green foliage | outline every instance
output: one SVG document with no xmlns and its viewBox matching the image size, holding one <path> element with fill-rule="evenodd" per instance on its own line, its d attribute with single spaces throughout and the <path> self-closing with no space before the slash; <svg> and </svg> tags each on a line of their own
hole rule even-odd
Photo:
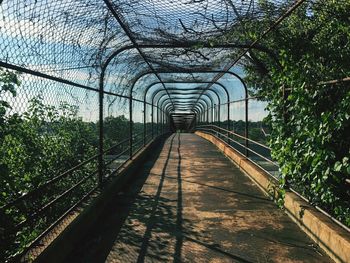
<svg viewBox="0 0 350 263">
<path fill-rule="evenodd" d="M 12 72 L 13 71 L 4 70 L 0 67 L 0 125 L 3 126 L 6 116 L 5 116 L 8 109 L 12 109 L 10 105 L 7 101 L 3 99 L 7 94 L 11 94 L 12 96 L 16 96 L 16 92 L 15 87 L 21 83 L 17 77 L 16 73 Z"/>
<path fill-rule="evenodd" d="M 19 114 L 14 112 L 10 104 L 17 95 L 16 88 L 21 84 L 18 78 L 18 73 L 4 70 L 0 68 L 0 93 L 1 97 L 0 104 L 0 180 L 1 187 L 0 202 L 1 207 L 22 196 L 32 192 L 47 182 L 98 153 L 98 123 L 87 122 L 78 116 L 78 107 L 62 102 L 55 106 L 45 104 L 41 97 L 37 97 L 30 100 L 26 111 Z M 23 249 L 25 245 L 34 239 L 46 228 L 97 184 L 97 157 L 94 161 L 90 162 L 61 178 L 53 184 L 43 187 L 35 194 L 27 196 L 25 200 L 12 205 L 5 209 L 0 208 L 0 258 L 2 259 Z M 104 120 L 105 132 L 105 148 L 109 147 L 128 137 L 129 121 L 123 116 L 108 117 Z M 14 226 L 28 219 L 33 212 L 39 210 L 55 198 L 83 180 L 85 180 L 70 193 L 53 205 L 38 217 L 19 228 Z"/>
<path fill-rule="evenodd" d="M 124 138 L 125 139 L 129 137 L 129 122 L 124 115 L 123 115 L 115 117 L 109 116 L 104 119 L 104 127 L 105 125 L 104 131 L 105 147 L 108 148 L 116 144 Z"/>
<path fill-rule="evenodd" d="M 278 57 L 279 63 L 265 53 L 256 51 L 251 52 L 250 57 L 246 59 L 246 80 L 256 88 L 252 91 L 269 102 L 268 109 L 270 113 L 267 119 L 271 126 L 271 144 L 273 158 L 278 161 L 282 173 L 280 184 L 282 198 L 287 184 L 299 191 L 314 204 L 320 206 L 350 227 L 350 190 L 346 180 L 350 175 L 349 159 L 350 155 L 350 93 L 349 84 L 343 83 L 335 85 L 319 85 L 321 81 L 340 79 L 350 76 L 350 17 L 350 1 L 314 1 L 303 5 L 290 16 L 274 31 L 265 38 L 260 44 L 269 49 L 278 51 Z M 262 28 L 266 28 L 275 19 L 268 17 L 269 9 L 265 9 L 266 16 L 257 21 L 251 21 L 246 28 L 249 35 L 258 35 Z"/>
</svg>

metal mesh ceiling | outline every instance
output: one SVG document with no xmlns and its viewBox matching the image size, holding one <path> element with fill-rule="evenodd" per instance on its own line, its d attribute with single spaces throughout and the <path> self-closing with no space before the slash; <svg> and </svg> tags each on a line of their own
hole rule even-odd
<svg viewBox="0 0 350 263">
<path fill-rule="evenodd" d="M 255 0 L 182 0 L 178 1 L 170 0 L 125 1 L 121 0 L 112 0 L 112 4 L 118 14 L 123 22 L 128 28 L 139 44 L 144 43 L 164 42 L 198 41 L 202 41 L 221 35 L 230 30 L 236 25 L 247 19 L 254 17 L 259 17 L 261 14 L 258 2 L 262 2 Z M 276 6 L 283 7 L 292 1 L 268 1 Z"/>
<path fill-rule="evenodd" d="M 251 39 L 234 39 L 235 31 L 242 31 L 246 22 L 253 18 L 258 18 L 266 15 L 266 5 L 271 7 L 270 16 L 278 17 L 295 2 L 290 0 L 271 1 L 243 0 L 183 0 L 179 1 L 165 0 L 149 0 L 145 1 L 127 0 L 78 0 L 72 1 L 22 0 L 14 1 L 4 0 L 0 6 L 1 17 L 0 21 L 2 40 L 0 51 L 0 60 L 29 69 L 92 87 L 98 88 L 102 67 L 113 53 L 123 49 L 108 65 L 104 81 L 106 90 L 124 95 L 129 95 L 132 84 L 143 72 L 154 72 L 153 76 L 149 75 L 140 80 L 135 91 L 143 94 L 148 78 L 155 78 L 162 82 L 162 77 L 156 72 L 164 70 L 179 72 L 190 70 L 225 70 L 238 53 L 252 43 Z M 212 40 L 220 41 L 215 49 L 209 45 Z M 230 34 L 230 43 L 224 42 L 226 34 Z M 214 79 L 213 73 L 200 78 Z M 265 12 L 261 12 L 260 4 L 265 2 Z M 187 74 L 180 77 L 193 79 L 192 75 Z"/>
</svg>

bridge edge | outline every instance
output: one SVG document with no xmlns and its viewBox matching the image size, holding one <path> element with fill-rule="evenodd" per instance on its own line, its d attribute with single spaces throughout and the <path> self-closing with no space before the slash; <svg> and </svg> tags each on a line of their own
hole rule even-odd
<svg viewBox="0 0 350 263">
<path fill-rule="evenodd" d="M 336 262 L 350 262 L 350 233 L 335 223 L 328 217 L 319 211 L 293 192 L 287 190 L 285 197 L 284 207 L 287 214 L 300 228 L 326 252 L 328 256 Z M 267 194 L 275 198 L 277 194 L 275 190 L 279 183 L 263 170 L 256 165 L 239 152 L 235 150 L 222 140 L 210 134 L 196 130 L 195 134 L 207 140 L 213 144 L 254 182 Z"/>
</svg>

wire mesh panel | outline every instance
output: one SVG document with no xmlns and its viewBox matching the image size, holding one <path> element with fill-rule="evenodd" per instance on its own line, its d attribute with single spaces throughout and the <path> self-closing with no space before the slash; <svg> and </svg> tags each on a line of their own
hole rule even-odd
<svg viewBox="0 0 350 263">
<path fill-rule="evenodd" d="M 157 106 L 154 105 L 153 108 L 153 131 L 155 137 L 158 133 L 158 110 Z"/>
<path fill-rule="evenodd" d="M 249 126 L 248 137 L 251 139 L 261 143 L 267 145 L 269 137 L 269 128 L 264 120 L 266 116 L 267 118 L 268 113 L 266 109 L 267 103 L 258 99 L 254 98 L 250 98 L 248 101 L 248 114 Z"/>
<path fill-rule="evenodd" d="M 244 100 L 240 100 L 238 101 L 230 102 L 230 112 L 231 110 L 230 119 L 230 126 L 232 131 L 239 134 L 243 136 L 245 135 L 245 102 Z"/>
<path fill-rule="evenodd" d="M 106 171 L 105 170 L 104 176 L 107 177 L 116 172 L 130 157 L 129 142 L 130 135 L 129 130 L 129 125 L 130 121 L 129 116 L 129 99 L 113 96 L 115 95 L 104 95 L 104 111 L 103 128 L 104 150 L 104 163 Z"/>
<path fill-rule="evenodd" d="M 248 138 L 252 141 L 249 141 L 248 145 L 250 150 L 249 153 L 250 158 L 256 163 L 260 165 L 264 169 L 270 173 L 277 176 L 278 174 L 278 166 L 272 161 L 270 150 L 268 146 L 269 136 L 269 128 L 265 121 L 265 117 L 267 117 L 268 113 L 266 109 L 267 103 L 258 99 L 254 98 L 250 98 L 248 101 Z"/>
<path fill-rule="evenodd" d="M 152 139 L 153 133 L 153 128 L 152 111 L 152 105 L 148 104 L 146 106 L 146 139 L 146 143 L 147 143 Z"/>
<path fill-rule="evenodd" d="M 220 109 L 220 117 L 219 122 L 220 120 L 220 126 L 223 127 L 227 128 L 228 126 L 228 109 L 227 104 L 221 104 Z"/>
<path fill-rule="evenodd" d="M 128 40 L 102 1 L 94 0 L 79 0 L 75 1 L 1 1 L 0 10 L 1 15 L 0 22 L 1 41 L 0 56 L 1 60 L 16 65 L 25 65 L 26 68 L 87 85 L 94 85 L 98 83 L 99 71 L 99 66 L 111 52 L 113 48 L 127 44 Z"/>
<path fill-rule="evenodd" d="M 144 118 L 143 113 L 144 107 L 144 103 L 140 101 L 137 101 L 133 100 L 132 104 L 133 109 L 132 124 L 132 142 L 133 146 L 132 150 L 134 154 L 135 153 L 141 149 L 143 147 L 144 143 Z"/>
<path fill-rule="evenodd" d="M 219 126 L 219 120 L 218 122 L 219 116 L 219 110 L 220 106 L 215 104 L 213 106 L 212 113 L 213 111 L 212 116 L 213 116 L 212 120 L 212 124 L 215 125 Z"/>
<path fill-rule="evenodd" d="M 234 139 L 239 143 L 234 145 L 233 145 L 238 151 L 244 154 L 246 153 L 246 149 L 242 146 L 247 144 L 246 140 L 239 136 L 241 136 L 246 137 L 246 131 L 247 127 L 246 118 L 246 114 L 245 109 L 246 111 L 245 101 L 243 100 L 240 100 L 236 101 L 230 102 L 230 130 L 234 133 L 238 135 L 238 136 L 230 135 L 235 137 Z"/>
<path fill-rule="evenodd" d="M 4 246 L 1 257 L 6 257 L 22 249 L 42 232 L 49 227 L 96 186 L 97 178 L 98 128 L 96 111 L 98 113 L 98 97 L 96 92 L 75 87 L 27 74 L 0 69 L 1 82 L 1 134 L 0 141 L 2 194 L 0 198 L 1 212 L 1 223 L 5 233 L 1 236 Z"/>
</svg>

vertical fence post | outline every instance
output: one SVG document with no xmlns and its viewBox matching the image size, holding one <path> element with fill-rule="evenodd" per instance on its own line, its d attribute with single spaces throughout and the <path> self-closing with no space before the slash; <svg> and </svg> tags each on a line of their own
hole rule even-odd
<svg viewBox="0 0 350 263">
<path fill-rule="evenodd" d="M 228 100 L 227 107 L 227 129 L 230 130 L 230 103 Z"/>
<path fill-rule="evenodd" d="M 103 139 L 104 133 L 103 112 L 103 106 L 104 92 L 103 79 L 102 75 L 100 79 L 99 90 L 99 146 L 98 165 L 98 184 L 101 188 L 103 181 L 104 164 L 103 157 L 104 146 L 103 148 L 104 141 Z"/>
<path fill-rule="evenodd" d="M 146 105 L 147 105 L 145 101 L 144 100 L 143 105 L 144 106 L 143 113 L 144 124 L 143 127 L 143 141 L 145 147 L 146 144 L 146 122 L 147 124 L 146 115 Z"/>
<path fill-rule="evenodd" d="M 228 99 L 227 106 L 227 130 L 230 131 L 230 102 Z M 230 138 L 230 134 L 231 133 L 227 132 L 227 138 L 228 136 L 227 142 L 230 146 L 231 145 L 230 140 L 231 136 Z"/>
<path fill-rule="evenodd" d="M 206 111 L 207 115 L 207 124 L 209 124 L 209 107 Z"/>
<path fill-rule="evenodd" d="M 207 119 L 207 124 L 209 124 L 209 108 L 208 106 L 206 113 L 207 117 L 206 115 Z"/>
<path fill-rule="evenodd" d="M 281 87 L 282 91 L 283 105 L 283 121 L 285 125 L 287 123 L 289 119 L 288 110 L 287 100 L 291 90 L 287 89 L 286 85 L 283 84 Z M 285 189 L 289 189 L 290 187 L 290 176 L 288 173 L 285 177 L 285 183 L 284 187 Z"/>
<path fill-rule="evenodd" d="M 161 126 L 162 120 L 161 111 L 162 110 L 158 109 L 159 119 L 159 125 L 158 123 L 159 129 L 159 136 L 161 133 Z"/>
<path fill-rule="evenodd" d="M 162 129 L 161 133 L 163 134 L 164 132 L 164 113 L 165 112 L 161 111 L 162 112 L 161 117 L 162 115 L 162 127 L 161 125 Z"/>
<path fill-rule="evenodd" d="M 199 123 L 198 124 L 198 119 L 196 118 L 199 118 L 199 115 L 197 115 L 197 112 L 194 117 L 195 118 L 194 121 L 194 125 L 193 130 L 196 128 Z"/>
<path fill-rule="evenodd" d="M 160 134 L 162 134 L 163 130 L 163 113 L 159 108 L 160 116 Z"/>
<path fill-rule="evenodd" d="M 151 108 L 151 128 L 152 140 L 154 137 L 154 126 L 153 128 L 154 124 L 154 120 L 153 118 L 154 114 L 153 103 L 152 101 Z"/>
<path fill-rule="evenodd" d="M 130 159 L 132 159 L 133 153 L 133 115 L 132 98 L 132 94 L 130 94 L 129 101 L 129 133 L 129 139 L 130 155 Z"/>
<path fill-rule="evenodd" d="M 218 126 L 221 127 L 220 125 L 221 123 L 221 118 L 220 120 L 221 114 L 221 106 L 222 105 L 218 104 Z"/>
<path fill-rule="evenodd" d="M 245 138 L 246 136 L 245 143 L 245 148 L 246 146 L 245 154 L 247 158 L 249 155 L 249 149 L 248 151 L 249 144 L 248 140 L 249 134 L 249 126 L 248 119 L 249 121 L 248 110 L 248 98 L 246 95 L 245 102 Z"/>
<path fill-rule="evenodd" d="M 157 116 L 156 121 L 156 137 L 158 135 L 159 123 L 159 110 L 157 106 L 156 111 Z"/>
<path fill-rule="evenodd" d="M 217 114 L 216 109 L 216 104 L 213 105 L 212 116 L 212 122 L 215 126 L 216 118 L 216 112 Z"/>
</svg>

